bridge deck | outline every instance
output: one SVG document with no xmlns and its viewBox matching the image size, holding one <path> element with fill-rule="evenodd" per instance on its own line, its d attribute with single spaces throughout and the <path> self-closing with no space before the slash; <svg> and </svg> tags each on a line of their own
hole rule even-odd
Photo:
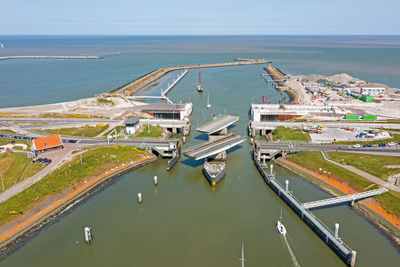
<svg viewBox="0 0 400 267">
<path fill-rule="evenodd" d="M 321 200 L 304 203 L 303 202 L 302 206 L 307 209 L 325 206 L 337 204 L 345 202 L 349 202 L 357 200 L 366 198 L 384 193 L 388 191 L 389 190 L 385 188 L 382 188 L 378 189 L 365 192 L 358 193 L 350 195 L 348 195 L 332 198 Z"/>
<path fill-rule="evenodd" d="M 227 150 L 243 142 L 246 139 L 241 136 L 234 134 L 230 134 L 214 141 L 208 141 L 196 146 L 188 148 L 183 152 L 185 156 L 196 159 L 197 160 L 205 158 L 219 153 Z"/>
<path fill-rule="evenodd" d="M 211 134 L 226 128 L 234 123 L 239 120 L 239 116 L 224 115 L 209 122 L 203 125 L 199 126 L 196 130 L 200 132 L 205 132 L 203 133 Z"/>
</svg>

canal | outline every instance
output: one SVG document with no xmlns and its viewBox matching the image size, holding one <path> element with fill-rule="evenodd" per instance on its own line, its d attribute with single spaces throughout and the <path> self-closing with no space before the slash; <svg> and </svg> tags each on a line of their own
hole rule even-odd
<svg viewBox="0 0 400 267">
<path fill-rule="evenodd" d="M 245 247 L 246 266 L 293 266 L 293 262 L 285 243 L 276 230 L 276 222 L 283 208 L 283 222 L 287 229 L 288 242 L 301 266 L 340 266 L 344 264 L 270 189 L 264 182 L 252 161 L 250 144 L 245 142 L 228 153 L 226 178 L 215 188 L 211 188 L 202 173 L 202 163 L 183 157 L 170 172 L 166 171 L 166 160 L 161 160 L 120 177 L 103 190 L 95 194 L 35 235 L 14 253 L 0 262 L 0 266 L 211 266 L 238 266 L 242 241 Z M 206 69 L 202 69 L 203 94 L 196 92 L 198 72 L 192 69 L 168 95 L 175 102 L 191 100 L 195 108 L 191 119 L 192 130 L 186 145 L 195 145 L 207 137 L 194 131 L 197 126 L 211 119 L 213 114 L 228 114 L 240 116 L 240 120 L 230 130 L 246 137 L 250 103 L 260 102 L 263 94 L 276 104 L 280 94 L 259 76 L 263 71 L 261 65 Z M 314 211 L 319 218 L 332 229 L 335 222 L 340 223 L 340 235 L 351 248 L 357 251 L 357 266 L 396 266 L 400 261 L 400 253 L 375 227 L 348 206 L 337 206 Z M 328 197 L 329 195 L 290 171 L 276 165 L 275 170 L 278 180 L 289 179 L 291 189 L 299 200 L 306 201 Z M 84 243 L 83 229 L 86 225 L 92 227 L 94 241 L 90 246 Z M 138 191 L 143 194 L 143 204 L 139 206 L 136 199 Z M 158 175 L 158 187 L 153 187 L 153 175 Z M 212 109 L 205 108 L 208 92 Z M 177 73 L 170 73 L 171 79 Z"/>
</svg>

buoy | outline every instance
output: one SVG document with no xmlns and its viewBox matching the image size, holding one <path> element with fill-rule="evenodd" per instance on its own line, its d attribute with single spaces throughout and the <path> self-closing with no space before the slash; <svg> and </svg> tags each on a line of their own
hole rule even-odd
<svg viewBox="0 0 400 267">
<path fill-rule="evenodd" d="M 154 176 L 154 185 L 158 185 L 158 180 L 157 176 Z"/>
<path fill-rule="evenodd" d="M 212 186 L 215 186 L 216 185 L 215 181 L 212 181 Z"/>
<path fill-rule="evenodd" d="M 142 194 L 140 193 L 138 193 L 138 202 L 141 203 L 142 203 Z"/>
</svg>

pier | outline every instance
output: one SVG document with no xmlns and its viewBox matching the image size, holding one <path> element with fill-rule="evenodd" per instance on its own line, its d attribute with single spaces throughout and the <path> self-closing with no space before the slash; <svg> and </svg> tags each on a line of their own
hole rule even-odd
<svg viewBox="0 0 400 267">
<path fill-rule="evenodd" d="M 181 79 L 188 73 L 188 70 L 186 69 L 179 75 L 178 76 L 174 81 L 173 79 L 173 81 L 170 85 L 169 83 L 166 90 L 161 92 L 161 96 L 165 96 Z"/>
<path fill-rule="evenodd" d="M 5 57 L 0 57 L 0 60 L 17 59 L 102 59 L 102 57 L 96 56 L 7 56 Z"/>
<path fill-rule="evenodd" d="M 297 200 L 289 190 L 287 182 L 286 189 L 276 180 L 271 166 L 270 173 L 267 173 L 266 166 L 261 164 L 258 160 L 254 160 L 255 164 L 257 168 L 261 174 L 264 180 L 267 184 L 289 207 L 312 229 L 348 266 L 354 267 L 356 259 L 356 251 L 353 250 L 347 245 L 339 238 L 338 231 L 334 233 L 326 226 L 314 215 L 307 209 L 303 205 L 299 200 Z"/>
</svg>

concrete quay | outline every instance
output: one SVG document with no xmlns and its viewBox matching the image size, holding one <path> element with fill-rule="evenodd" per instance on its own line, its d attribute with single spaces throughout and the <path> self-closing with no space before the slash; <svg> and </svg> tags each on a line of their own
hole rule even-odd
<svg viewBox="0 0 400 267">
<path fill-rule="evenodd" d="M 0 57 L 0 60 L 15 59 L 102 59 L 102 57 L 96 56 L 6 56 L 4 57 Z"/>
</svg>

